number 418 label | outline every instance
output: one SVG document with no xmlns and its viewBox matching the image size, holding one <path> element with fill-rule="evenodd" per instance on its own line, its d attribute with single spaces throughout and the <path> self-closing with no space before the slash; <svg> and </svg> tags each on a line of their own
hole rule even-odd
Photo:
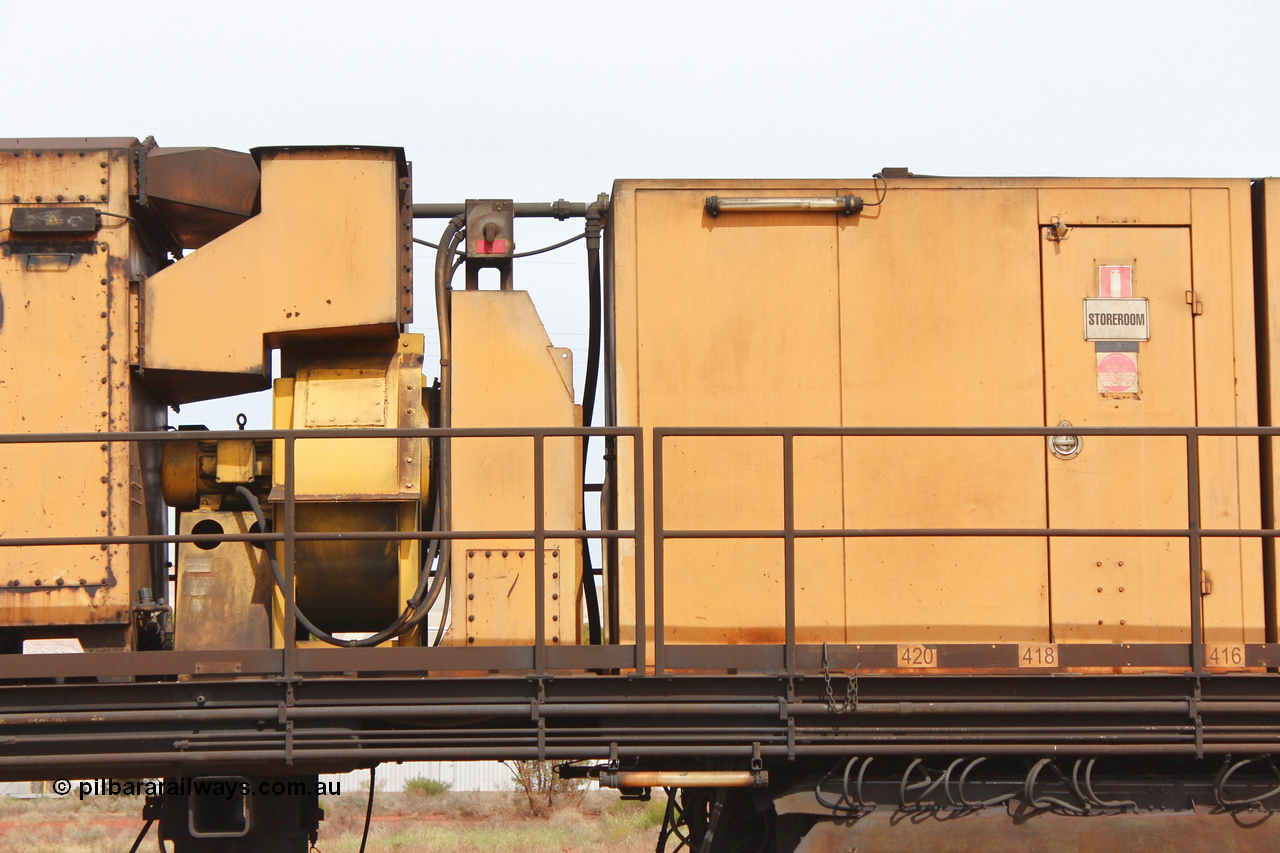
<svg viewBox="0 0 1280 853">
<path fill-rule="evenodd" d="M 1042 667 L 1049 668 L 1061 666 L 1057 644 L 1018 644 L 1018 667 Z"/>
</svg>

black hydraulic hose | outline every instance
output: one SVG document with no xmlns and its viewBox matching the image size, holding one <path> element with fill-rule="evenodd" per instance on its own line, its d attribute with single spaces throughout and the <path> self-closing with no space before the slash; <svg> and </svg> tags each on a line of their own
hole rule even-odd
<svg viewBox="0 0 1280 853">
<path fill-rule="evenodd" d="M 440 571 L 444 574 L 445 579 L 444 584 L 443 601 L 440 621 L 437 626 L 436 635 L 431 645 L 438 648 L 441 644 L 447 619 L 450 614 L 452 589 L 450 573 L 442 568 Z"/>
<path fill-rule="evenodd" d="M 140 846 L 148 831 L 154 822 L 154 819 L 148 819 L 144 824 L 141 830 L 129 851 L 129 853 L 137 853 Z"/>
<path fill-rule="evenodd" d="M 440 359 L 440 389 L 438 397 L 438 425 L 446 429 L 451 427 L 451 402 L 452 396 L 451 363 L 452 342 L 451 335 L 451 282 L 457 265 L 453 262 L 459 243 L 465 240 L 465 216 L 457 215 L 450 220 L 442 234 L 436 256 L 434 275 L 434 291 L 438 328 Z M 451 442 L 446 436 L 439 440 L 435 453 L 437 480 L 436 489 L 440 531 L 452 530 L 452 485 Z M 451 573 L 451 542 L 441 544 L 441 556 L 438 573 L 443 575 Z"/>
<path fill-rule="evenodd" d="M 371 823 L 371 819 L 375 792 L 376 765 L 369 767 L 369 793 L 363 830 L 359 853 L 365 853 Z"/>
<path fill-rule="evenodd" d="M 337 638 L 317 627 L 301 610 L 295 600 L 292 608 L 297 621 L 315 638 L 332 645 L 343 647 L 365 647 L 374 646 L 400 635 L 409 629 L 421 619 L 434 603 L 441 589 L 445 572 L 438 571 L 433 580 L 429 572 L 423 571 L 420 575 L 418 587 L 402 612 L 392 624 L 370 637 L 352 640 Z M 248 502 L 261 530 L 265 531 L 267 527 L 264 515 L 257 497 L 244 486 L 237 486 L 236 492 Z M 268 546 L 265 550 L 274 578 L 282 593 L 286 594 L 286 583 L 275 556 L 274 547 Z M 439 540 L 433 540 L 430 547 L 436 550 Z"/>
<path fill-rule="evenodd" d="M 589 315 L 588 353 L 582 401 L 583 427 L 592 426 L 601 359 L 602 295 L 600 257 L 600 237 L 602 213 L 600 202 L 589 205 L 586 220 L 586 238 L 588 277 Z M 600 645 L 604 641 L 599 599 L 595 582 L 589 540 L 582 540 L 583 570 L 580 593 L 585 600 L 590 645 Z M 583 478 L 585 482 L 590 436 L 583 436 Z M 584 491 L 584 502 L 588 493 Z"/>
</svg>

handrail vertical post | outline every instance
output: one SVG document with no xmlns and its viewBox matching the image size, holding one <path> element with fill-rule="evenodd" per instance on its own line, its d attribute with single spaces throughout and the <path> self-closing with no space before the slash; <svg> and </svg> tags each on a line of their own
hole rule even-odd
<svg viewBox="0 0 1280 853">
<path fill-rule="evenodd" d="M 664 576 L 664 550 L 665 546 L 664 523 L 664 511 L 663 444 L 664 434 L 662 430 L 656 429 L 652 432 L 653 437 L 654 533 L 654 619 L 655 623 L 654 640 L 655 655 L 654 662 L 654 675 L 662 675 L 665 671 L 665 659 L 664 636 L 665 631 Z"/>
<path fill-rule="evenodd" d="M 535 630 L 534 666 L 536 675 L 544 675 L 546 670 L 545 601 L 545 483 L 544 432 L 538 431 L 533 434 L 534 466 L 534 506 Z"/>
<path fill-rule="evenodd" d="M 296 595 L 295 572 L 296 549 L 296 438 L 292 434 L 285 437 L 284 471 L 284 575 L 285 587 L 283 591 L 284 603 L 284 674 L 286 679 L 292 679 L 296 671 L 296 635 L 297 627 L 295 599 Z"/>
<path fill-rule="evenodd" d="M 635 652 L 634 667 L 637 675 L 645 675 L 647 670 L 646 659 L 645 553 L 646 549 L 645 524 L 645 496 L 644 492 L 645 474 L 643 432 L 642 428 L 636 428 L 632 435 L 634 464 L 633 475 L 633 514 L 635 577 Z"/>
<path fill-rule="evenodd" d="M 1202 549 L 1198 434 L 1188 431 L 1187 436 L 1188 531 L 1189 565 L 1190 571 L 1191 661 L 1194 673 L 1204 672 L 1205 657 L 1203 626 L 1202 567 Z"/>
<path fill-rule="evenodd" d="M 794 495 L 794 431 L 787 430 L 782 433 L 784 504 L 784 590 L 785 646 L 784 664 L 786 673 L 791 674 L 796 671 L 796 596 L 795 567 L 796 559 Z"/>
</svg>

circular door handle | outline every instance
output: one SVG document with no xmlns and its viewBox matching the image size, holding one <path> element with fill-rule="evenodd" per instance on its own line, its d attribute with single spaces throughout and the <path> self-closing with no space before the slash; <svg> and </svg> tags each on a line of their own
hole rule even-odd
<svg viewBox="0 0 1280 853">
<path fill-rule="evenodd" d="M 1077 435 L 1055 435 L 1048 438 L 1049 451 L 1056 457 L 1064 460 L 1073 458 L 1079 454 L 1082 448 L 1082 438 Z M 1062 427 L 1071 427 L 1070 421 L 1063 420 L 1057 426 Z"/>
</svg>

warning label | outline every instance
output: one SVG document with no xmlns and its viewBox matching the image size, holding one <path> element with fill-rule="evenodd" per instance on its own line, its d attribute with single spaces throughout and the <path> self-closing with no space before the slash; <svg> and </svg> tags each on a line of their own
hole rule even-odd
<svg viewBox="0 0 1280 853">
<path fill-rule="evenodd" d="M 1133 297 L 1132 288 L 1132 265 L 1099 265 L 1099 281 L 1098 298 L 1129 298 Z"/>
<path fill-rule="evenodd" d="M 1097 377 L 1099 393 L 1138 393 L 1138 384 L 1137 353 L 1127 352 L 1098 352 L 1097 357 Z"/>
</svg>

